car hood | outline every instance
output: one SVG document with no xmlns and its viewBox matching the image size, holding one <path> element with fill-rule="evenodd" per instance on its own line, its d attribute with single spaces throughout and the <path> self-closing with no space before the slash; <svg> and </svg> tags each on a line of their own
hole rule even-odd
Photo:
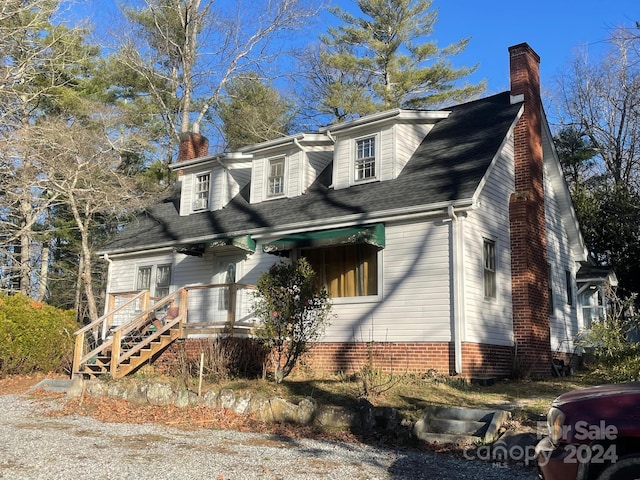
<svg viewBox="0 0 640 480">
<path fill-rule="evenodd" d="M 592 400 L 604 397 L 610 397 L 632 395 L 637 395 L 640 400 L 640 382 L 629 382 L 627 383 L 601 385 L 572 391 L 562 394 L 554 400 L 553 405 L 559 407 L 568 403 Z"/>
</svg>

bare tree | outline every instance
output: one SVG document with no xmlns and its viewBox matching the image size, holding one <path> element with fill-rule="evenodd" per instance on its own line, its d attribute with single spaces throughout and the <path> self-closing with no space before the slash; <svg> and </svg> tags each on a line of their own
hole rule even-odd
<svg viewBox="0 0 640 480">
<path fill-rule="evenodd" d="M 148 200 L 147 195 L 139 189 L 135 180 L 119 172 L 120 157 L 109 136 L 110 127 L 98 121 L 102 118 L 97 115 L 92 124 L 70 122 L 65 118 L 49 118 L 46 123 L 28 126 L 25 136 L 33 148 L 32 156 L 40 165 L 40 175 L 46 178 L 47 189 L 71 214 L 80 239 L 78 274 L 78 288 L 86 303 L 89 317 L 94 320 L 99 317 L 92 272 L 96 243 L 95 232 L 102 226 L 98 222 L 106 222 L 133 214 Z"/>
<path fill-rule="evenodd" d="M 144 107 L 163 120 L 167 162 L 171 161 L 172 145 L 176 144 L 180 133 L 199 132 L 201 123 L 216 116 L 213 108 L 225 94 L 225 88 L 230 80 L 249 72 L 262 72 L 278 58 L 288 52 L 284 45 L 288 35 L 305 25 L 315 14 L 315 9 L 304 4 L 304 0 L 257 0 L 250 2 L 240 1 L 234 3 L 235 9 L 228 3 L 220 7 L 212 0 L 145 0 L 144 8 L 123 10 L 131 25 L 125 30 L 130 33 L 120 38 L 121 44 L 116 58 L 131 81 L 139 88 L 148 92 L 150 105 Z M 222 140 L 218 140 L 217 146 L 222 146 Z"/>
<path fill-rule="evenodd" d="M 607 175 L 613 183 L 632 186 L 638 189 L 640 157 L 640 66 L 637 55 L 638 38 L 626 29 L 622 28 L 613 32 L 610 41 L 610 48 L 604 58 L 598 63 L 593 62 L 584 51 L 577 55 L 560 80 L 559 84 L 560 90 L 559 97 L 560 103 L 568 119 L 564 124 L 571 125 L 586 136 L 601 160 Z"/>
<path fill-rule="evenodd" d="M 88 56 L 96 51 L 83 45 L 85 31 L 54 23 L 60 4 L 58 0 L 5 0 L 0 7 L 0 165 L 2 206 L 0 212 L 0 232 L 2 239 L 0 253 L 5 265 L 11 265 L 9 275 L 17 279 L 11 286 L 26 295 L 41 296 L 46 284 L 46 267 L 48 251 L 39 234 L 47 211 L 58 201 L 57 195 L 51 193 L 46 184 L 46 177 L 41 175 L 40 164 L 32 156 L 33 148 L 24 138 L 24 131 L 53 112 L 59 112 L 78 102 L 82 93 L 78 80 L 85 67 Z M 38 268 L 38 263 L 45 262 L 45 268 Z"/>
</svg>

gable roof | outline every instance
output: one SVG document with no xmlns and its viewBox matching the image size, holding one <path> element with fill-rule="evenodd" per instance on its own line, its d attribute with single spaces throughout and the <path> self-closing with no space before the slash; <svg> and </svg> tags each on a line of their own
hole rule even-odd
<svg viewBox="0 0 640 480">
<path fill-rule="evenodd" d="M 423 212 L 446 209 L 447 205 L 462 206 L 471 204 L 473 196 L 521 109 L 521 103 L 511 104 L 509 91 L 493 96 L 443 109 L 452 113 L 434 125 L 397 178 L 380 182 L 368 183 L 337 190 L 326 187 L 327 171 L 322 174 L 304 195 L 250 204 L 241 193 L 222 209 L 183 216 L 179 215 L 178 200 L 168 200 L 151 207 L 126 226 L 101 252 L 111 254 L 188 244 L 226 236 L 303 231 L 369 222 L 384 216 Z"/>
</svg>

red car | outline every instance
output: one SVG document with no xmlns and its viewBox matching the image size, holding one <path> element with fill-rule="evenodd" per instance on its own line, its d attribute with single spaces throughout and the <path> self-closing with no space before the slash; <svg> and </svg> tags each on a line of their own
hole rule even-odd
<svg viewBox="0 0 640 480">
<path fill-rule="evenodd" d="M 549 434 L 536 445 L 536 459 L 540 478 L 547 480 L 627 480 L 640 479 L 640 382 L 596 386 L 573 391 L 561 395 L 553 401 L 547 417 Z"/>
</svg>

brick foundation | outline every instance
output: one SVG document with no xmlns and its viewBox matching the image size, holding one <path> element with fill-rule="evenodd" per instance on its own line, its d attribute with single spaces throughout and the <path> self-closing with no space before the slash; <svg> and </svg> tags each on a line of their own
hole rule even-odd
<svg viewBox="0 0 640 480">
<path fill-rule="evenodd" d="M 318 377 L 356 373 L 369 364 L 384 373 L 405 374 L 419 374 L 431 372 L 447 376 L 454 376 L 454 345 L 448 342 L 380 343 L 351 342 L 353 343 L 315 343 L 301 361 L 297 372 L 307 376 Z M 462 343 L 463 371 L 460 376 L 464 378 L 491 377 L 506 377 L 512 374 L 513 360 L 513 347 L 471 343 Z M 175 371 L 181 362 L 187 361 L 194 362 L 199 361 L 201 353 L 211 349 L 215 338 L 179 340 L 167 348 L 154 364 L 159 371 Z M 232 339 L 238 351 L 256 357 L 251 361 L 256 364 L 256 372 L 261 367 L 261 363 L 264 359 L 255 348 L 251 347 L 249 339 Z"/>
</svg>

